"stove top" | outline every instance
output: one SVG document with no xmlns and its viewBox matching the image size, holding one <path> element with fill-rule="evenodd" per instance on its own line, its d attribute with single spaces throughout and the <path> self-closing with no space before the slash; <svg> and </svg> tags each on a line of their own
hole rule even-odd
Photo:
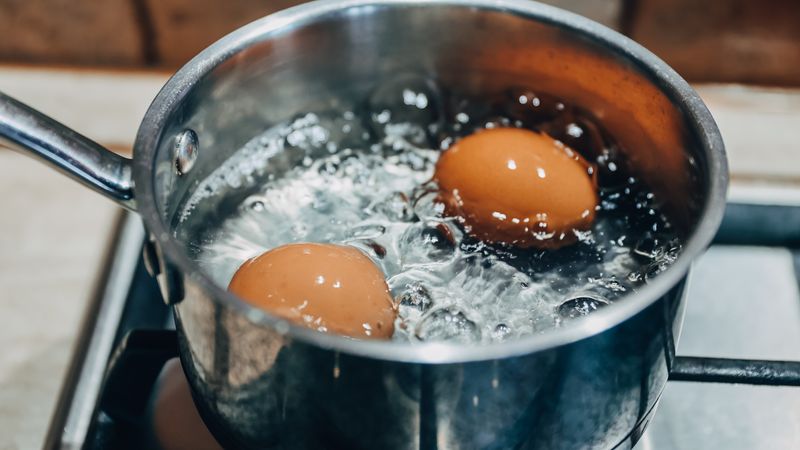
<svg viewBox="0 0 800 450">
<path fill-rule="evenodd" d="M 714 246 L 696 263 L 691 274 L 684 326 L 677 353 L 681 355 L 712 355 L 717 357 L 786 360 L 800 360 L 800 294 L 797 289 L 800 278 L 800 253 L 781 248 L 730 246 Z M 668 382 L 655 416 L 637 449 L 646 450 L 677 449 L 717 449 L 740 450 L 797 448 L 800 438 L 800 388 L 681 382 Z"/>
<path fill-rule="evenodd" d="M 715 244 L 697 261 L 691 273 L 684 328 L 677 352 L 680 356 L 800 361 L 800 202 L 731 203 Z M 148 330 L 168 330 L 174 327 L 169 309 L 163 303 L 156 283 L 147 273 L 140 255 L 145 233 L 137 216 L 124 214 L 118 224 L 115 242 L 107 259 L 101 288 L 96 292 L 44 449 L 127 450 L 159 449 L 159 432 L 152 429 L 153 400 L 150 393 L 124 392 L 121 398 L 128 398 L 121 411 L 108 411 L 117 406 L 100 401 L 109 392 L 101 392 L 112 353 L 130 332 L 154 345 L 168 345 L 170 335 Z M 710 449 L 764 449 L 795 448 L 800 440 L 800 387 L 749 386 L 740 384 L 669 381 L 654 418 L 635 450 Z M 175 392 L 186 384 L 173 361 L 162 374 L 161 391 Z M 161 370 L 161 361 L 157 367 L 137 368 L 132 370 Z M 189 435 L 203 439 L 205 429 Z M 193 414 L 180 414 L 191 422 Z M 767 195 L 773 200 L 782 196 Z M 216 447 L 207 441 L 208 448 Z"/>
</svg>

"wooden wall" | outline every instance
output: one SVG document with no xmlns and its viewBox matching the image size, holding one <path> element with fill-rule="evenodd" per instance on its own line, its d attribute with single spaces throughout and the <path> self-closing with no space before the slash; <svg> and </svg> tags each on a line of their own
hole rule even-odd
<svg viewBox="0 0 800 450">
<path fill-rule="evenodd" d="M 0 0 L 0 62 L 125 67 L 156 67 L 172 70 L 182 64 L 207 45 L 241 25 L 299 2 L 295 0 Z M 800 85 L 800 0 L 547 0 L 547 2 L 575 11 L 628 34 L 655 52 L 690 80 L 737 82 L 784 85 Z"/>
</svg>

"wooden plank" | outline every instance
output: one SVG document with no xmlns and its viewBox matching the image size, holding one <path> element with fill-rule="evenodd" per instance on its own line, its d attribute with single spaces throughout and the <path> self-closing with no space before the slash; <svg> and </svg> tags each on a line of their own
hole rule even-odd
<svg viewBox="0 0 800 450">
<path fill-rule="evenodd" d="M 204 48 L 223 36 L 248 23 L 271 13 L 302 2 L 295 0 L 273 0 L 268 2 L 261 0 L 231 0 L 223 2 L 212 0 L 146 0 L 147 11 L 150 18 L 154 37 L 156 59 L 163 65 L 170 67 L 180 66 Z"/>
<path fill-rule="evenodd" d="M 304 2 L 296 0 L 275 0 L 268 2 L 257 0 L 234 0 L 223 2 L 212 0 L 147 0 L 147 9 L 152 25 L 156 58 L 160 64 L 170 67 L 182 65 L 201 50 L 226 34 L 245 24 L 274 12 Z M 583 15 L 613 28 L 618 28 L 622 9 L 622 0 L 545 0 L 545 2 Z"/>
<path fill-rule="evenodd" d="M 748 0 L 707 1 L 687 0 L 637 0 L 631 15 L 631 36 L 661 57 L 685 77 L 693 81 L 733 82 L 800 86 L 800 2 L 793 0 L 774 0 L 767 2 Z"/>
<path fill-rule="evenodd" d="M 720 127 L 729 157 L 731 173 L 734 180 L 747 181 L 767 181 L 782 183 L 800 184 L 800 89 L 789 89 L 769 88 L 735 85 L 698 85 L 697 90 L 708 106 Z"/>
<path fill-rule="evenodd" d="M 0 41 L 0 59 L 16 61 L 58 63 L 108 65 L 139 65 L 145 62 L 143 38 L 139 28 L 137 11 L 130 0 L 79 1 L 71 0 L 1 0 L 0 5 L 0 28 L 3 32 L 3 37 Z"/>
<path fill-rule="evenodd" d="M 623 0 L 540 0 L 541 2 L 574 12 L 609 27 L 613 29 L 619 29 L 622 24 L 622 16 L 624 7 Z"/>
</svg>

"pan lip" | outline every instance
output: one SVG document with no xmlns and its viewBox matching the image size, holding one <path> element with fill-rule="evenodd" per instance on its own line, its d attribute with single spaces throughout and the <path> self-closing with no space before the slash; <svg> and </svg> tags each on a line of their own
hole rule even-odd
<svg viewBox="0 0 800 450">
<path fill-rule="evenodd" d="M 215 302 L 246 317 L 257 325 L 273 328 L 290 340 L 317 347 L 368 358 L 398 362 L 440 364 L 485 361 L 524 355 L 564 346 L 607 331 L 626 321 L 659 300 L 685 277 L 693 260 L 710 244 L 722 218 L 729 175 L 723 141 L 714 119 L 696 92 L 672 69 L 652 53 L 628 38 L 591 20 L 557 8 L 526 0 L 320 0 L 290 8 L 262 18 L 229 34 L 201 52 L 172 76 L 158 94 L 146 113 L 138 131 L 134 147 L 134 177 L 139 211 L 149 231 L 169 261 L 188 281 L 197 285 Z M 191 261 L 160 215 L 156 206 L 154 168 L 157 145 L 170 114 L 201 79 L 215 67 L 244 48 L 335 13 L 362 7 L 439 7 L 443 6 L 470 8 L 502 12 L 545 23 L 582 35 L 618 54 L 634 65 L 682 109 L 707 158 L 706 177 L 707 198 L 694 231 L 687 239 L 683 250 L 672 266 L 649 283 L 587 317 L 571 321 L 568 325 L 506 342 L 465 346 L 452 343 L 410 343 L 358 340 L 320 332 L 294 325 L 246 303 L 217 285 Z"/>
</svg>

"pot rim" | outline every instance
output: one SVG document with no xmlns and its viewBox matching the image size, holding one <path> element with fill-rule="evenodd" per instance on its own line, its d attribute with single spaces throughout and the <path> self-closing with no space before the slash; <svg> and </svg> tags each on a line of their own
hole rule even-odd
<svg viewBox="0 0 800 450">
<path fill-rule="evenodd" d="M 134 147 L 134 180 L 139 211 L 148 229 L 172 264 L 218 302 L 259 325 L 273 328 L 289 339 L 322 348 L 375 359 L 417 363 L 457 363 L 505 358 L 542 351 L 576 342 L 608 330 L 632 317 L 659 299 L 686 275 L 692 262 L 710 243 L 721 221 L 725 205 L 728 171 L 723 141 L 714 119 L 696 92 L 672 69 L 652 53 L 630 39 L 604 26 L 578 15 L 553 7 L 526 0 L 320 0 L 290 8 L 259 19 L 227 35 L 198 54 L 171 77 L 152 102 L 139 128 Z M 404 343 L 389 341 L 357 340 L 297 326 L 250 305 L 216 284 L 193 263 L 162 219 L 156 208 L 153 162 L 157 149 L 158 137 L 172 111 L 207 73 L 242 49 L 343 10 L 360 7 L 405 7 L 451 6 L 499 11 L 550 24 L 584 36 L 607 47 L 634 64 L 684 111 L 708 159 L 708 195 L 696 228 L 673 265 L 650 283 L 586 317 L 572 321 L 562 327 L 505 342 L 466 346 L 454 343 Z"/>
</svg>

